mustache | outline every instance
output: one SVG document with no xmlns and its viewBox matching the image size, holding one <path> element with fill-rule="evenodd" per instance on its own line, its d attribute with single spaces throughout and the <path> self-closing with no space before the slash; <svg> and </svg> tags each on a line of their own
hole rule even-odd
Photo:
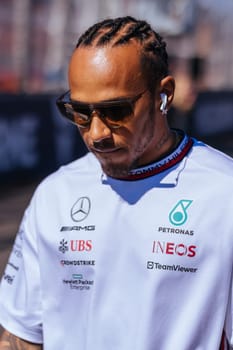
<svg viewBox="0 0 233 350">
<path fill-rule="evenodd" d="M 109 149 L 117 147 L 116 146 L 114 142 L 111 138 L 105 138 L 107 139 L 96 140 L 98 141 L 93 141 L 92 144 L 93 148 L 97 150 L 102 150 L 100 151 L 104 150 Z"/>
</svg>

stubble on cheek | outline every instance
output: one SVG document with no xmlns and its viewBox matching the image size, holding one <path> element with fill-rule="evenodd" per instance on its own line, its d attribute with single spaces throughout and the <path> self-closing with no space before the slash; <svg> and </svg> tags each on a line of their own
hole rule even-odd
<svg viewBox="0 0 233 350">
<path fill-rule="evenodd" d="M 150 144 L 154 137 L 155 125 L 153 118 L 153 114 L 151 110 L 150 115 L 150 117 L 146 123 L 145 122 L 145 127 L 143 131 L 141 133 L 141 138 L 138 139 L 138 143 L 135 147 L 134 152 L 134 158 L 132 164 L 131 169 L 134 169 L 141 165 L 142 157 L 148 146 Z"/>
</svg>

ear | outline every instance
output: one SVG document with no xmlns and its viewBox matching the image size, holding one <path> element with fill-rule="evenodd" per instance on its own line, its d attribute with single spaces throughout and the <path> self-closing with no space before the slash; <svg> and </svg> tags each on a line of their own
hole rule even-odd
<svg viewBox="0 0 233 350">
<path fill-rule="evenodd" d="M 157 90 L 159 95 L 158 97 L 159 103 L 159 107 L 163 101 L 161 99 L 161 95 L 164 94 L 166 95 L 166 101 L 167 99 L 166 106 L 167 111 L 170 107 L 174 97 L 175 87 L 175 81 L 173 77 L 171 76 L 167 76 L 161 80 Z"/>
</svg>

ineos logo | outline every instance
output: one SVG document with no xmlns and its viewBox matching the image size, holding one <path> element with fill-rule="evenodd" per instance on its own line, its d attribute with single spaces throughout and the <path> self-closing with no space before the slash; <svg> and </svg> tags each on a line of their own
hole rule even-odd
<svg viewBox="0 0 233 350">
<path fill-rule="evenodd" d="M 76 201 L 71 210 L 71 217 L 73 221 L 78 222 L 83 221 L 88 215 L 90 211 L 91 205 L 90 199 L 87 197 L 81 197 Z"/>
</svg>

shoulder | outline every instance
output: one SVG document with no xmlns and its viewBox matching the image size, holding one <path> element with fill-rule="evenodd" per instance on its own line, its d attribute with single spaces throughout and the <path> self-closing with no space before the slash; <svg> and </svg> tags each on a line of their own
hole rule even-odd
<svg viewBox="0 0 233 350">
<path fill-rule="evenodd" d="M 80 158 L 68 164 L 61 167 L 54 173 L 49 176 L 48 179 L 68 175 L 72 175 L 76 176 L 79 175 L 81 176 L 86 174 L 87 172 L 94 175 L 95 174 L 100 172 L 101 168 L 100 164 L 96 158 L 92 153 L 88 152 L 87 154 Z"/>
<path fill-rule="evenodd" d="M 200 169 L 204 173 L 214 176 L 215 175 L 224 178 L 228 178 L 233 181 L 233 158 L 218 150 L 198 140 L 194 139 L 193 149 L 190 155 L 190 160 L 193 166 L 196 170 Z"/>
<path fill-rule="evenodd" d="M 61 193 L 67 190 L 71 190 L 75 185 L 75 187 L 83 185 L 100 177 L 102 173 L 100 164 L 94 155 L 88 152 L 86 155 L 68 164 L 61 167 L 56 171 L 45 178 L 38 186 L 35 192 L 35 195 L 43 193 L 46 193 L 46 196 L 55 192 L 59 192 Z"/>
</svg>

